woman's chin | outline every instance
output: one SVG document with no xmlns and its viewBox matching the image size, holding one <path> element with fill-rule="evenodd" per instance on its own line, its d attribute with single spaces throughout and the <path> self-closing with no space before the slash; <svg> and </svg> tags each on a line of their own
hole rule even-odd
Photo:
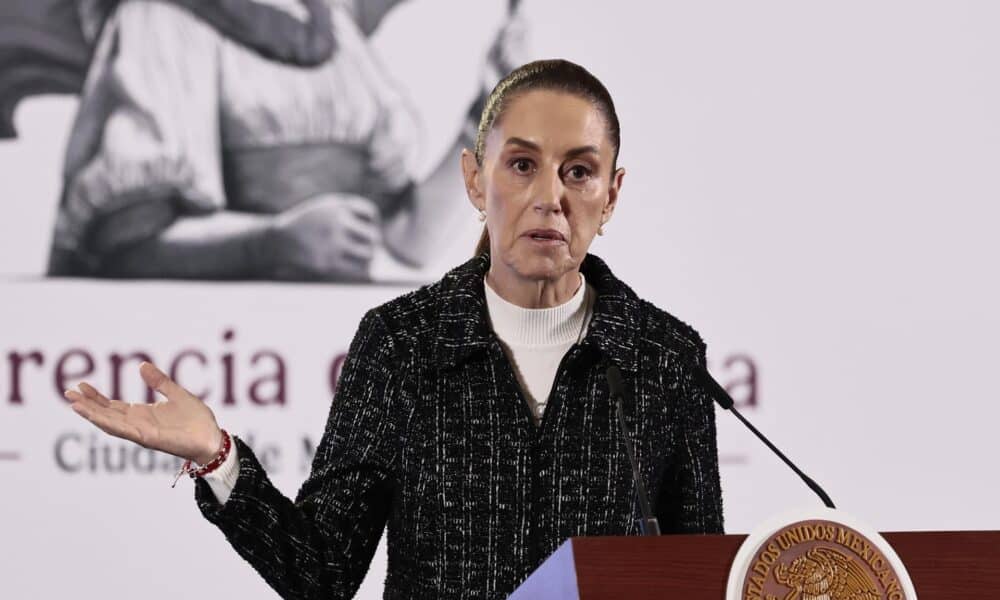
<svg viewBox="0 0 1000 600">
<path fill-rule="evenodd" d="M 553 280 L 575 269 L 576 265 L 567 251 L 564 247 L 559 252 L 548 250 L 541 252 L 521 252 L 512 263 L 516 272 L 523 278 L 537 280 Z"/>
</svg>

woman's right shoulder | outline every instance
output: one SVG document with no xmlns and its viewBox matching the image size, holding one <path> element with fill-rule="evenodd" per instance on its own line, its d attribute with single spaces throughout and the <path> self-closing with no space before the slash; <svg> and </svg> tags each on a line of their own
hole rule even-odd
<svg viewBox="0 0 1000 600">
<path fill-rule="evenodd" d="M 489 263 L 487 255 L 479 255 L 448 271 L 438 280 L 402 294 L 369 310 L 365 316 L 366 320 L 377 321 L 400 351 L 407 354 L 422 354 L 421 350 L 430 350 L 438 339 L 443 314 L 475 301 L 476 296 L 482 296 L 482 292 L 474 293 L 475 286 L 482 286 L 482 278 Z"/>
<path fill-rule="evenodd" d="M 411 350 L 435 335 L 441 292 L 441 282 L 438 281 L 404 293 L 368 310 L 362 322 L 377 323 L 399 348 L 401 350 Z"/>
</svg>

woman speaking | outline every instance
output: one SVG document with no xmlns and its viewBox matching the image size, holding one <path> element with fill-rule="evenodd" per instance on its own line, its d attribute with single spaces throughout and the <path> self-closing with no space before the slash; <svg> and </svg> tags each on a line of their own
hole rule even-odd
<svg viewBox="0 0 1000 600">
<path fill-rule="evenodd" d="M 620 142 L 619 122 L 609 92 L 591 73 L 567 60 L 544 60 L 518 67 L 495 86 L 482 112 L 474 151 L 463 150 L 461 160 L 467 194 L 486 226 L 476 256 L 437 281 L 367 311 L 352 342 L 310 474 L 292 502 L 274 487 L 248 445 L 219 428 L 211 409 L 148 362 L 140 365 L 140 375 L 166 399 L 150 406 L 111 400 L 86 383 L 66 392 L 74 410 L 106 432 L 185 459 L 200 510 L 278 593 L 287 598 L 350 598 L 366 573 L 382 530 L 387 527 L 388 564 L 384 598 L 504 598 L 569 536 L 631 535 L 639 531 L 635 487 L 605 375 L 608 366 L 618 366 L 631 396 L 624 415 L 656 517 L 665 532 L 721 533 L 722 513 L 713 404 L 693 381 L 693 365 L 705 362 L 705 345 L 693 329 L 639 297 L 588 249 L 614 213 L 625 172 L 616 165 Z"/>
</svg>

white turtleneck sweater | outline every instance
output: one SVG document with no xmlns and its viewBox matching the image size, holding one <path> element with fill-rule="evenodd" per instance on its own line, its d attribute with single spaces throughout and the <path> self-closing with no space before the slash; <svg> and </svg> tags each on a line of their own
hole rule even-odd
<svg viewBox="0 0 1000 600">
<path fill-rule="evenodd" d="M 580 273 L 580 286 L 568 301 L 555 307 L 535 309 L 524 308 L 504 300 L 484 279 L 485 296 L 490 323 L 511 363 L 536 425 L 540 425 L 560 361 L 571 346 L 584 338 L 592 314 L 595 291 Z M 221 466 L 204 477 L 221 505 L 227 501 L 238 477 L 238 457 L 235 446 Z"/>
<path fill-rule="evenodd" d="M 585 335 L 592 308 L 594 293 L 581 274 L 579 288 L 567 302 L 554 307 L 535 309 L 524 308 L 504 300 L 484 279 L 486 299 L 491 326 L 499 339 L 513 367 L 522 390 L 534 417 L 536 425 L 540 424 L 560 361 L 567 351 Z"/>
</svg>

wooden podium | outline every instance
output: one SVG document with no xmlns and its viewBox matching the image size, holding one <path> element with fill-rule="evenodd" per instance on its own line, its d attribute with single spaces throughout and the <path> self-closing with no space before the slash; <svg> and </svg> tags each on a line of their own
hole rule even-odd
<svg viewBox="0 0 1000 600">
<path fill-rule="evenodd" d="M 731 564 L 746 535 L 666 535 L 658 537 L 586 537 L 567 540 L 510 596 L 510 600 L 607 600 L 683 599 L 688 600 L 723 600 Z M 899 556 L 909 573 L 919 600 L 978 600 L 1000 597 L 1000 531 L 961 531 L 957 532 L 903 532 L 882 534 Z"/>
</svg>

